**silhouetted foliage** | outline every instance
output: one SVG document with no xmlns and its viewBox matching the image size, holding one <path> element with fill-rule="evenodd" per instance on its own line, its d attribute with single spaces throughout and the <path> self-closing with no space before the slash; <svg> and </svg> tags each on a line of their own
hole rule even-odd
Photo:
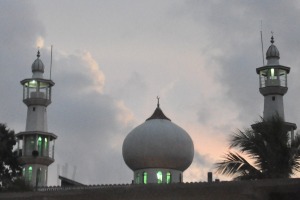
<svg viewBox="0 0 300 200">
<path fill-rule="evenodd" d="M 21 170 L 21 168 L 17 160 L 17 154 L 13 152 L 13 147 L 16 143 L 15 135 L 13 130 L 9 130 L 6 126 L 5 124 L 0 124 L 0 185 L 0 189 L 6 188 L 13 183 L 16 178 L 20 176 Z"/>
<path fill-rule="evenodd" d="M 230 137 L 230 148 L 235 148 L 248 157 L 252 161 L 250 162 L 238 153 L 229 152 L 224 156 L 224 160 L 216 163 L 217 173 L 232 176 L 236 179 L 243 180 L 250 180 L 272 178 L 288 178 L 296 172 L 300 172 L 300 137 L 297 133 L 292 141 L 284 121 L 277 116 L 276 116 L 269 120 L 264 120 L 262 119 L 250 128 L 243 131 L 239 130 Z"/>
</svg>

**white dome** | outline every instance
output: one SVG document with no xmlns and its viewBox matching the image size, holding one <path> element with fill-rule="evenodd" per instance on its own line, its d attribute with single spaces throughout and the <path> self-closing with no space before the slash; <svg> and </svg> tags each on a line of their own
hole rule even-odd
<svg viewBox="0 0 300 200">
<path fill-rule="evenodd" d="M 33 73 L 36 72 L 44 73 L 44 65 L 42 61 L 41 61 L 39 57 L 40 57 L 40 53 L 38 50 L 37 59 L 33 62 L 32 67 L 32 71 Z"/>
<path fill-rule="evenodd" d="M 272 35 L 271 40 L 271 44 L 266 53 L 267 65 L 279 65 L 279 62 L 280 56 L 279 52 L 277 48 L 274 44 L 274 38 Z"/>
<path fill-rule="evenodd" d="M 280 56 L 279 52 L 277 48 L 274 44 L 271 44 L 266 53 L 266 58 L 269 59 L 273 57 L 278 58 L 280 58 Z"/>
<path fill-rule="evenodd" d="M 143 123 L 134 129 L 128 134 L 123 143 L 123 157 L 126 164 L 133 170 L 151 168 L 158 168 L 173 169 L 183 171 L 189 167 L 192 162 L 194 154 L 194 148 L 192 140 L 186 131 L 170 121 L 163 113 L 159 107 L 158 107 L 152 116 Z"/>
</svg>

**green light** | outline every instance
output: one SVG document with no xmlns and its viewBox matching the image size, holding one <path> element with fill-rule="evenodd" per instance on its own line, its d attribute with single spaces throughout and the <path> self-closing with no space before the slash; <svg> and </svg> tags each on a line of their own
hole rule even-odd
<svg viewBox="0 0 300 200">
<path fill-rule="evenodd" d="M 31 81 L 26 83 L 25 85 L 28 87 L 33 88 L 37 86 L 37 81 L 35 80 L 31 80 Z"/>
<path fill-rule="evenodd" d="M 38 140 L 38 150 L 40 157 L 42 154 L 42 137 L 39 137 Z"/>
<path fill-rule="evenodd" d="M 147 184 L 147 172 L 144 172 L 143 175 L 143 183 L 146 184 Z"/>
<path fill-rule="evenodd" d="M 271 68 L 271 77 L 274 77 L 275 72 L 274 68 Z"/>
<path fill-rule="evenodd" d="M 33 167 L 29 166 L 28 171 L 28 180 L 31 181 L 32 179 L 32 168 Z"/>
<path fill-rule="evenodd" d="M 163 175 L 162 177 L 162 173 L 163 172 L 159 171 L 157 173 L 157 180 L 159 184 L 162 183 L 162 179 Z"/>
<path fill-rule="evenodd" d="M 167 184 L 171 183 L 171 173 L 169 172 L 167 172 L 166 176 L 166 180 Z"/>
<path fill-rule="evenodd" d="M 137 173 L 136 180 L 136 184 L 139 184 L 140 182 L 140 175 L 141 174 Z"/>
</svg>

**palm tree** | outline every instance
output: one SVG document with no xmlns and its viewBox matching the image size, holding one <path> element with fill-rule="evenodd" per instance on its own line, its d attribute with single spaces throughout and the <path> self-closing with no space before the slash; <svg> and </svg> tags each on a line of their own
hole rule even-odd
<svg viewBox="0 0 300 200">
<path fill-rule="evenodd" d="M 239 130 L 237 132 L 230 136 L 230 148 L 235 148 L 241 152 L 239 153 L 229 151 L 226 155 L 225 153 L 224 159 L 216 164 L 216 173 L 233 176 L 235 180 L 250 180 L 272 178 L 288 178 L 296 172 L 300 172 L 300 135 L 297 134 L 292 141 L 288 132 L 284 121 L 278 116 L 276 116 L 271 119 L 267 120 L 262 119 L 250 128 L 243 131 Z M 251 162 L 247 161 L 240 153 L 244 154 Z"/>
</svg>

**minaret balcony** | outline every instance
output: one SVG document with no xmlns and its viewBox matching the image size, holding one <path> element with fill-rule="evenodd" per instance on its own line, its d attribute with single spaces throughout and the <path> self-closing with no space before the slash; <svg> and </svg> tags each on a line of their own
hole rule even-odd
<svg viewBox="0 0 300 200">
<path fill-rule="evenodd" d="M 51 102 L 51 88 L 54 84 L 55 83 L 51 80 L 41 79 L 36 78 L 38 79 L 25 79 L 20 82 L 23 86 L 23 101 L 27 106 L 32 105 L 41 105 L 48 106 Z"/>
<path fill-rule="evenodd" d="M 288 90 L 288 88 L 287 87 L 279 86 L 266 86 L 268 87 L 263 87 L 259 88 L 260 93 L 264 96 L 271 95 L 284 95 Z"/>
<path fill-rule="evenodd" d="M 268 65 L 256 69 L 257 74 L 259 74 L 259 84 L 260 88 L 269 87 L 269 86 L 273 87 L 276 86 L 287 87 L 287 74 L 289 73 L 290 69 L 291 68 L 280 65 Z"/>
<path fill-rule="evenodd" d="M 23 101 L 27 106 L 36 105 L 49 106 L 47 105 L 51 104 L 52 101 L 50 99 L 42 98 L 31 98 L 33 97 L 29 98 L 23 99 Z"/>
<path fill-rule="evenodd" d="M 19 161 L 20 165 L 31 164 L 37 164 L 49 166 L 51 164 L 55 161 L 53 158 L 46 156 L 35 156 L 37 157 L 31 156 L 22 156 L 18 158 L 18 163 Z"/>
<path fill-rule="evenodd" d="M 18 157 L 20 158 L 20 162 L 25 164 L 30 163 L 32 164 L 40 162 L 43 164 L 47 164 L 50 165 L 53 161 L 54 163 L 54 156 L 55 140 L 57 137 L 55 134 L 47 132 L 35 131 L 29 131 L 25 132 L 21 132 L 17 134 L 16 133 L 17 140 L 18 138 L 17 145 L 17 149 Z"/>
</svg>

